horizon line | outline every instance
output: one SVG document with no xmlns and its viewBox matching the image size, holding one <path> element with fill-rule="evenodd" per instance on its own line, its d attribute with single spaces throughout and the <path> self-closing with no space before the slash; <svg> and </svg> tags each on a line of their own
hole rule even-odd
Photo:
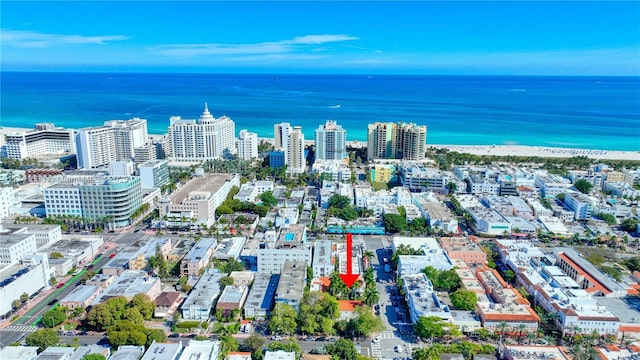
<svg viewBox="0 0 640 360">
<path fill-rule="evenodd" d="M 50 70 L 0 70 L 0 73 L 47 74 L 126 74 L 149 75 L 159 75 L 166 74 L 175 75 L 179 74 L 184 75 L 257 75 L 280 76 L 368 76 L 422 76 L 445 77 L 550 77 L 597 77 L 640 78 L 640 74 L 634 75 L 629 74 L 625 75 L 613 74 L 506 74 L 482 74 L 462 73 L 458 74 L 426 73 L 399 73 L 395 72 L 381 73 L 339 73 L 329 72 L 325 73 L 321 72 L 306 73 L 302 72 L 220 72 L 194 71 L 111 71 L 107 70 L 93 71 L 70 71 L 64 70 L 60 71 Z"/>
</svg>

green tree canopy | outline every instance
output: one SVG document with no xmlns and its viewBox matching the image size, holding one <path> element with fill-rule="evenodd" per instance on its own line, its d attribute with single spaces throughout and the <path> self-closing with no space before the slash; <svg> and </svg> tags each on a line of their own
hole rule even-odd
<svg viewBox="0 0 640 360">
<path fill-rule="evenodd" d="M 331 355 L 331 360 L 358 360 L 359 356 L 354 344 L 350 339 L 341 339 L 333 343 L 327 344 L 325 347 L 328 354 Z"/>
<path fill-rule="evenodd" d="M 622 264 L 626 267 L 631 271 L 633 272 L 638 271 L 640 271 L 640 257 L 637 256 L 635 257 L 628 258 L 622 261 Z"/>
<path fill-rule="evenodd" d="M 459 289 L 452 293 L 451 293 L 450 297 L 452 304 L 456 309 L 472 311 L 476 309 L 475 308 L 477 303 L 477 296 L 474 292 L 462 289 Z"/>
<path fill-rule="evenodd" d="M 427 277 L 432 283 L 435 289 L 440 290 L 451 292 L 458 290 L 462 286 L 462 282 L 459 276 L 454 269 L 447 270 L 443 271 L 439 271 L 432 266 L 427 266 L 423 271 Z"/>
<path fill-rule="evenodd" d="M 106 358 L 104 355 L 98 354 L 87 354 L 81 359 L 84 360 L 106 360 Z"/>
<path fill-rule="evenodd" d="M 574 183 L 574 187 L 579 191 L 584 194 L 589 194 L 593 187 L 592 183 L 584 179 L 579 179 Z"/>
<path fill-rule="evenodd" d="M 329 198 L 328 203 L 328 207 L 331 208 L 333 207 L 338 208 L 344 208 L 352 205 L 351 199 L 349 197 L 342 195 L 338 194 L 334 194 Z"/>
<path fill-rule="evenodd" d="M 44 351 L 47 347 L 56 345 L 60 341 L 56 331 L 52 329 L 47 328 L 43 329 L 39 329 L 26 336 L 25 341 L 28 346 L 38 346 L 38 352 Z"/>
<path fill-rule="evenodd" d="M 271 208 L 275 207 L 277 204 L 277 199 L 272 195 L 274 194 L 270 191 L 266 191 L 260 195 L 260 199 L 261 199 L 263 205 L 268 207 Z"/>
<path fill-rule="evenodd" d="M 288 341 L 284 342 L 275 341 L 270 343 L 267 347 L 269 351 L 276 351 L 281 350 L 287 352 L 294 352 L 296 355 L 295 359 L 300 359 L 302 355 L 302 351 L 297 341 L 293 338 L 289 338 Z"/>
<path fill-rule="evenodd" d="M 286 334 L 284 335 L 294 334 L 296 331 L 297 323 L 296 325 L 297 314 L 294 308 L 287 304 L 281 303 L 277 303 L 271 313 L 270 320 L 268 325 L 270 333 L 277 334 Z"/>
<path fill-rule="evenodd" d="M 55 307 L 46 312 L 42 317 L 41 321 L 44 326 L 48 328 L 52 328 L 57 325 L 63 322 L 67 319 L 67 308 L 60 306 L 55 306 Z"/>
<path fill-rule="evenodd" d="M 397 233 L 403 231 L 407 229 L 407 223 L 406 218 L 400 215 L 396 214 L 384 214 L 383 219 L 384 225 L 386 232 L 391 233 Z"/>
<path fill-rule="evenodd" d="M 626 218 L 621 222 L 621 226 L 624 231 L 630 232 L 634 232 L 639 222 L 639 220 L 632 218 Z"/>
<path fill-rule="evenodd" d="M 335 320 L 339 317 L 338 303 L 336 299 L 328 293 L 310 292 L 305 292 L 300 307 L 298 318 L 298 325 L 302 333 L 309 334 L 318 334 L 316 333 L 330 334 L 334 332 L 333 326 Z"/>
<path fill-rule="evenodd" d="M 242 343 L 242 348 L 247 351 L 253 352 L 257 350 L 261 350 L 266 343 L 266 338 L 256 333 L 254 333 L 244 340 L 243 345 Z"/>
<path fill-rule="evenodd" d="M 420 316 L 414 326 L 414 330 L 418 336 L 424 339 L 435 338 L 441 338 L 445 333 L 445 327 L 446 325 L 442 319 L 436 316 L 424 317 L 426 316 Z"/>
<path fill-rule="evenodd" d="M 220 285 L 223 286 L 232 286 L 234 283 L 234 279 L 230 276 L 225 276 L 220 279 Z"/>
<path fill-rule="evenodd" d="M 595 215 L 598 218 L 602 219 L 606 224 L 611 225 L 615 225 L 616 223 L 616 219 L 614 215 L 606 213 L 599 213 Z"/>
</svg>

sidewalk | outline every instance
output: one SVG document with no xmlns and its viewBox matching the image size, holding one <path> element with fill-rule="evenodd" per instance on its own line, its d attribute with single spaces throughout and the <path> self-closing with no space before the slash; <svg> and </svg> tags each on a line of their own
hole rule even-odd
<svg viewBox="0 0 640 360">
<path fill-rule="evenodd" d="M 12 323 L 11 319 L 16 319 L 22 316 L 42 301 L 56 290 L 56 286 L 50 286 L 49 289 L 44 290 L 39 294 L 35 297 L 27 301 L 27 305 L 21 308 L 17 313 L 13 314 L 10 318 L 0 321 L 0 330 L 4 329 Z M 66 281 L 69 277 L 63 278 L 57 281 Z"/>
</svg>

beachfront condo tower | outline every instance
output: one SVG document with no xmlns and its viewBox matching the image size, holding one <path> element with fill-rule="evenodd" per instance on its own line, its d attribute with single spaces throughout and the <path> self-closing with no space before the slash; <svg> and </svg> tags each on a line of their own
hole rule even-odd
<svg viewBox="0 0 640 360">
<path fill-rule="evenodd" d="M 171 144 L 171 156 L 177 161 L 203 161 L 223 158 L 236 153 L 235 122 L 226 115 L 215 119 L 209 111 L 206 102 L 204 110 L 197 121 L 194 119 L 183 119 L 177 115 L 170 118 L 170 125 L 168 131 Z"/>
<path fill-rule="evenodd" d="M 318 160 L 342 160 L 348 157 L 346 149 L 346 132 L 344 128 L 336 123 L 336 121 L 331 120 L 327 120 L 324 126 L 320 125 L 315 132 L 315 158 Z"/>
<path fill-rule="evenodd" d="M 274 150 L 279 151 L 284 151 L 284 157 L 285 165 L 289 164 L 287 156 L 289 137 L 291 130 L 292 129 L 290 123 L 284 122 L 279 124 L 274 124 Z"/>
<path fill-rule="evenodd" d="M 256 159 L 258 156 L 258 138 L 257 133 L 251 132 L 245 129 L 244 129 L 239 132 L 238 145 L 238 155 L 239 159 L 243 160 L 247 160 Z"/>
<path fill-rule="evenodd" d="M 88 169 L 102 168 L 107 166 L 114 161 L 128 161 L 134 159 L 135 155 L 135 149 L 141 148 L 147 145 L 148 141 L 147 123 L 146 119 L 134 118 L 129 120 L 117 120 L 105 121 L 104 126 L 92 127 L 78 129 L 75 142 L 79 168 Z"/>
<path fill-rule="evenodd" d="M 368 125 L 368 160 L 381 159 L 422 160 L 425 158 L 426 140 L 427 129 L 425 125 L 420 126 L 413 123 L 406 123 L 402 122 L 398 123 L 383 123 L 378 122 Z"/>
<path fill-rule="evenodd" d="M 300 126 L 294 126 L 289 135 L 287 153 L 287 172 L 291 174 L 299 174 L 305 172 L 306 163 L 306 159 L 304 149 L 305 142 L 304 135 Z"/>
</svg>

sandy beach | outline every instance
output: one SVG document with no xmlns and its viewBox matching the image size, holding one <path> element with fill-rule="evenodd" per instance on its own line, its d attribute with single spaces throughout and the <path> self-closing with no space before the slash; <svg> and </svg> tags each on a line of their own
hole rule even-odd
<svg viewBox="0 0 640 360">
<path fill-rule="evenodd" d="M 571 148 L 548 147 L 515 145 L 433 145 L 426 144 L 428 147 L 445 148 L 450 151 L 454 151 L 462 153 L 468 153 L 478 155 L 511 156 L 534 156 L 552 158 L 568 158 L 578 156 L 585 156 L 589 158 L 603 160 L 629 160 L 640 161 L 640 151 L 624 151 L 602 150 Z"/>
<path fill-rule="evenodd" d="M 518 156 L 534 156 L 552 158 L 568 158 L 578 156 L 585 156 L 589 158 L 603 160 L 627 160 L 640 161 L 640 151 L 625 151 L 586 149 L 574 148 L 552 147 L 517 145 L 479 145 L 427 144 L 426 147 L 444 148 L 453 151 L 478 155 L 486 155 L 505 156 L 509 155 Z M 29 131 L 34 128 L 0 127 L 0 146 L 5 143 L 4 135 L 16 132 Z M 360 141 L 348 141 L 347 146 L 360 147 L 366 146 L 366 142 Z M 273 138 L 265 137 L 260 137 L 258 141 L 267 141 L 273 143 Z M 150 138 L 158 139 L 165 135 L 153 134 L 149 134 Z M 306 140 L 305 145 L 314 145 L 314 140 Z"/>
</svg>

